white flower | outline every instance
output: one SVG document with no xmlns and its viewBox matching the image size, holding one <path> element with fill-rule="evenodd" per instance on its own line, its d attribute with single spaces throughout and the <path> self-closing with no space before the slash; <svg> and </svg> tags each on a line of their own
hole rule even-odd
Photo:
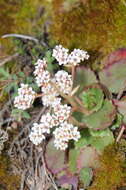
<svg viewBox="0 0 126 190">
<path fill-rule="evenodd" d="M 35 93 L 30 86 L 29 88 L 27 84 L 21 84 L 21 88 L 18 89 L 18 95 L 19 96 L 15 97 L 14 104 L 14 106 L 18 108 L 19 109 L 25 110 L 26 109 L 30 107 L 33 102 L 35 98 Z"/>
<path fill-rule="evenodd" d="M 49 128 L 55 127 L 54 126 L 54 120 L 50 113 L 49 113 L 42 115 L 42 116 L 40 120 L 40 122 L 44 124 L 45 126 L 49 126 Z"/>
<path fill-rule="evenodd" d="M 89 56 L 86 51 L 78 49 L 75 49 L 69 54 L 68 59 L 69 60 L 67 60 L 69 64 L 75 65 L 75 66 L 82 61 L 84 61 L 86 58 L 86 61 L 89 57 Z"/>
<path fill-rule="evenodd" d="M 48 106 L 54 106 L 60 103 L 61 99 L 61 98 L 56 97 L 60 95 L 59 94 L 55 89 L 50 83 L 48 83 L 43 86 L 42 87 L 43 96 L 42 97 L 43 105 Z"/>
<path fill-rule="evenodd" d="M 75 65 L 75 66 L 82 61 L 84 61 L 84 60 L 89 58 L 89 56 L 87 52 L 88 51 L 86 51 L 79 49 L 74 49 L 69 55 L 68 52 L 69 50 L 65 48 L 61 45 L 57 45 L 53 50 L 53 52 L 52 56 L 55 57 L 59 64 L 60 65 L 66 65 L 68 64 Z"/>
<path fill-rule="evenodd" d="M 42 96 L 42 99 L 43 105 L 48 107 L 49 106 L 53 106 L 54 108 L 55 105 L 60 104 L 61 100 L 61 98 L 57 98 L 54 94 L 46 94 Z"/>
<path fill-rule="evenodd" d="M 42 116 L 44 117 L 40 119 L 44 121 L 39 124 L 38 123 L 34 123 L 32 128 L 31 131 L 30 135 L 29 136 L 30 139 L 33 143 L 34 144 L 38 145 L 39 144 L 45 139 L 44 133 L 45 133 L 49 134 L 50 132 L 50 127 L 51 129 L 52 125 L 50 125 L 49 121 L 45 121 L 45 117 L 46 118 L 48 117 L 49 119 L 49 115 L 44 115 L 46 116 Z"/>
<path fill-rule="evenodd" d="M 36 76 L 40 76 L 38 75 L 42 76 L 41 75 L 47 66 L 46 60 L 44 59 L 42 60 L 40 59 L 39 58 L 35 64 L 35 68 L 34 75 Z"/>
<path fill-rule="evenodd" d="M 29 137 L 33 144 L 37 145 L 41 143 L 45 138 L 46 137 L 42 134 L 40 135 L 35 133 L 31 131 L 30 135 L 29 136 Z"/>
<path fill-rule="evenodd" d="M 55 80 L 56 84 L 60 91 L 64 93 L 65 94 L 69 94 L 72 90 L 73 83 L 72 80 L 72 76 L 67 73 L 66 71 L 62 70 L 58 71 L 55 75 Z"/>
<path fill-rule="evenodd" d="M 78 127 L 74 126 L 73 125 L 68 123 L 66 121 L 63 123 L 61 123 L 61 127 L 67 129 L 70 133 L 69 134 L 69 138 L 68 136 L 69 140 L 74 139 L 72 140 L 78 141 L 78 140 L 80 137 L 80 132 L 78 131 Z"/>
<path fill-rule="evenodd" d="M 49 71 L 46 70 L 41 73 L 42 74 L 37 75 L 35 79 L 36 79 L 36 82 L 39 87 L 45 85 L 46 84 L 51 80 Z"/>
<path fill-rule="evenodd" d="M 68 52 L 69 50 L 65 48 L 61 45 L 59 45 L 55 46 L 55 48 L 53 49 L 53 53 L 52 56 L 56 58 L 55 59 L 59 62 L 59 65 L 65 65 L 69 62 L 67 62 L 68 56 Z"/>
<path fill-rule="evenodd" d="M 46 60 L 45 59 L 41 60 L 40 59 L 36 62 L 35 66 L 35 70 L 34 73 L 36 81 L 36 84 L 37 82 L 38 86 L 41 86 L 47 84 L 50 80 L 50 73 L 46 70 L 45 70 L 47 66 Z"/>
<path fill-rule="evenodd" d="M 44 87 L 43 85 L 41 89 L 43 93 L 49 95 L 47 94 L 52 94 L 56 96 L 59 96 L 59 94 L 55 89 L 50 83 L 45 84 Z M 51 81 L 53 80 L 52 78 Z"/>
<path fill-rule="evenodd" d="M 64 150 L 68 147 L 68 143 L 66 142 L 61 141 L 60 144 L 58 140 L 54 140 L 54 145 L 56 148 L 57 149 Z"/>
<path fill-rule="evenodd" d="M 53 133 L 55 138 L 54 142 L 54 146 L 58 149 L 65 150 L 67 148 L 69 140 L 73 140 L 72 139 L 76 141 L 78 141 L 78 140 L 80 137 L 80 132 L 79 132 L 77 127 L 73 126 L 73 125 L 66 122 L 65 122 L 61 124 L 61 127 L 55 129 L 55 131 Z"/>
<path fill-rule="evenodd" d="M 50 133 L 50 128 L 48 124 L 43 123 L 37 124 L 39 123 L 34 123 L 32 129 L 31 128 L 32 132 L 33 132 L 38 135 L 40 135 L 44 133 Z"/>
<path fill-rule="evenodd" d="M 68 119 L 70 116 L 71 111 L 71 107 L 66 104 L 64 105 L 61 104 L 57 105 L 53 107 L 54 113 L 58 121 L 61 123 L 66 120 L 68 120 Z"/>
</svg>

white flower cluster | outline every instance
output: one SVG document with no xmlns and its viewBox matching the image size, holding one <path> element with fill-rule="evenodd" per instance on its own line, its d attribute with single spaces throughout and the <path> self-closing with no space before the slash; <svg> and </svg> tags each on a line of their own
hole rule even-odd
<svg viewBox="0 0 126 190">
<path fill-rule="evenodd" d="M 72 90 L 73 83 L 72 78 L 73 77 L 66 72 L 67 71 L 62 70 L 58 71 L 55 75 L 55 82 L 60 91 L 64 93 L 65 94 L 70 94 L 70 93 Z"/>
<path fill-rule="evenodd" d="M 53 50 L 53 52 L 52 56 L 55 57 L 56 60 L 58 61 L 59 65 L 66 65 L 68 64 L 76 66 L 78 64 L 82 61 L 86 60 L 85 59 L 87 60 L 89 57 L 88 53 L 87 52 L 87 51 L 82 50 L 78 49 L 74 49 L 70 54 L 68 52 L 69 50 L 65 48 L 61 45 L 57 45 Z"/>
<path fill-rule="evenodd" d="M 18 95 L 19 96 L 15 97 L 14 104 L 14 106 L 18 108 L 19 109 L 25 110 L 26 109 L 30 107 L 33 102 L 35 98 L 35 93 L 32 89 L 31 87 L 30 87 L 26 84 L 21 84 L 21 88 L 18 89 Z"/>
<path fill-rule="evenodd" d="M 33 144 L 37 145 L 41 143 L 45 138 L 45 137 L 42 132 L 43 130 L 42 131 L 43 125 L 35 123 L 34 123 L 30 134 L 29 136 L 30 140 L 34 143 Z"/>
<path fill-rule="evenodd" d="M 36 123 L 34 123 L 30 134 L 29 136 L 30 140 L 34 143 L 33 144 L 37 145 L 41 143 L 45 138 L 45 134 L 44 136 L 45 133 L 49 134 L 50 133 L 50 129 L 55 125 L 56 125 L 56 121 L 54 120 L 56 120 L 52 115 L 51 117 L 50 113 L 48 113 L 46 114 L 41 117 L 40 124 Z"/>
<path fill-rule="evenodd" d="M 44 107 L 45 106 L 54 106 L 58 104 L 60 104 L 61 98 L 58 98 L 59 94 L 53 86 L 49 83 L 45 84 L 47 85 L 42 86 L 42 90 L 43 94 L 42 99 Z"/>
<path fill-rule="evenodd" d="M 65 65 L 69 62 L 67 61 L 68 57 L 68 52 L 69 50 L 63 47 L 61 46 L 63 45 L 59 45 L 55 46 L 55 48 L 53 49 L 53 53 L 52 56 L 56 58 L 55 59 L 59 62 L 59 65 Z"/>
<path fill-rule="evenodd" d="M 50 133 L 50 129 L 54 127 L 59 126 L 59 125 L 64 123 L 62 122 L 66 120 L 69 118 L 71 110 L 71 107 L 67 105 L 68 104 L 62 105 L 61 104 L 56 106 L 55 105 L 53 112 L 53 114 L 48 113 L 42 116 L 40 120 L 40 124 L 34 123 L 33 128 L 32 126 L 32 130 L 29 136 L 31 141 L 36 145 L 40 144 L 45 138 L 44 134 L 46 133 L 48 134 Z"/>
<path fill-rule="evenodd" d="M 74 139 L 72 140 L 78 141 L 79 137 L 80 139 L 80 134 L 77 127 L 73 126 L 73 125 L 66 122 L 64 122 L 64 124 L 63 122 L 59 128 L 56 128 L 56 129 L 53 133 L 55 137 L 54 144 L 54 145 L 57 149 L 64 150 L 68 147 L 68 141 Z"/>
<path fill-rule="evenodd" d="M 86 60 L 84 59 L 88 60 L 89 58 L 89 56 L 86 51 L 78 49 L 74 49 L 70 54 L 68 57 L 68 63 L 74 65 L 75 66 L 80 63 L 80 62 Z"/>
<path fill-rule="evenodd" d="M 46 69 L 47 66 L 46 61 L 45 59 L 41 60 L 39 59 L 36 64 L 34 74 L 36 77 L 36 81 L 39 87 L 40 85 L 43 95 L 42 97 L 43 105 L 48 106 L 53 106 L 59 104 L 61 100 L 62 99 L 58 97 L 59 95 L 59 94 L 55 88 L 53 87 L 52 83 L 54 83 L 60 91 L 64 93 L 65 94 L 69 94 L 72 90 L 73 83 L 72 80 L 72 76 L 65 71 L 59 71 L 51 78 L 50 74 Z"/>
<path fill-rule="evenodd" d="M 79 132 L 77 127 L 72 125 L 73 124 L 68 123 L 69 118 L 71 115 L 72 108 L 66 104 L 61 104 L 61 99 L 60 95 L 64 94 L 67 95 L 71 94 L 73 86 L 72 76 L 67 72 L 63 70 L 58 71 L 54 76 L 51 76 L 51 75 L 47 69 L 47 64 L 45 59 L 41 60 L 40 59 L 35 63 L 35 68 L 34 75 L 38 86 L 41 87 L 42 95 L 42 101 L 44 106 L 50 107 L 49 109 L 49 113 L 44 114 L 41 118 L 39 123 L 34 123 L 29 136 L 30 140 L 36 145 L 39 145 L 45 138 L 45 134 L 50 134 L 52 128 L 56 128 L 53 133 L 55 137 L 54 144 L 54 146 L 58 149 L 65 150 L 68 146 L 68 144 L 69 140 L 73 140 L 77 141 L 80 137 L 80 132 Z M 67 64 L 76 66 L 79 63 L 84 60 L 89 58 L 89 56 L 86 51 L 85 51 L 78 49 L 74 49 L 69 55 L 69 50 L 64 48 L 60 44 L 53 49 L 53 57 L 55 57 L 59 64 L 60 65 L 65 65 Z M 17 108 L 24 110 L 30 107 L 31 103 L 33 102 L 36 96 L 35 92 L 32 89 L 32 88 L 25 84 L 21 84 L 21 88 L 18 89 L 18 93 L 19 95 L 15 98 L 14 103 Z"/>
<path fill-rule="evenodd" d="M 60 123 L 64 122 L 66 119 L 67 121 L 70 116 L 71 111 L 71 107 L 66 104 L 64 105 L 60 104 L 58 105 L 53 108 L 54 112 L 54 114 L 55 114 L 57 119 L 59 122 Z"/>
<path fill-rule="evenodd" d="M 35 67 L 35 69 L 34 74 L 36 78 L 36 83 L 37 83 L 39 87 L 44 85 L 49 82 L 51 78 L 50 77 L 50 73 L 46 70 L 45 70 L 47 66 L 46 61 L 45 59 L 41 60 L 40 59 L 36 62 Z"/>
</svg>

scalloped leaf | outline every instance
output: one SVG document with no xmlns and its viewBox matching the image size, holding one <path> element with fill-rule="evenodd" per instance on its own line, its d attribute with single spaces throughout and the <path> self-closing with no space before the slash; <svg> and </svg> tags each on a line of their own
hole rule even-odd
<svg viewBox="0 0 126 190">
<path fill-rule="evenodd" d="M 77 149 L 78 151 L 78 149 L 86 147 L 87 145 L 91 145 L 91 146 L 96 148 L 99 151 L 103 151 L 105 147 L 114 142 L 114 137 L 112 132 L 108 129 L 98 131 L 94 130 L 90 129 L 92 130 L 86 130 L 82 133 L 84 134 L 81 134 L 81 138 L 77 141 L 79 142 L 75 142 L 75 149 Z"/>
<path fill-rule="evenodd" d="M 78 172 L 80 172 L 81 169 L 85 167 L 89 167 L 94 168 L 94 169 L 99 167 L 99 153 L 95 148 L 90 146 L 85 146 L 87 147 L 81 148 L 76 161 L 77 167 Z"/>
<path fill-rule="evenodd" d="M 118 93 L 123 89 L 126 84 L 126 59 L 121 59 L 123 60 L 120 60 L 116 62 L 112 62 L 103 68 L 99 73 L 100 82 L 106 86 L 112 93 Z"/>
<path fill-rule="evenodd" d="M 93 111 L 91 112 L 98 111 L 100 109 L 103 103 L 104 95 L 101 89 L 99 88 L 101 87 L 96 86 L 98 87 L 93 87 L 85 90 L 80 94 L 80 98 L 81 98 L 85 108 L 88 108 L 86 109 Z"/>
<path fill-rule="evenodd" d="M 107 65 L 106 66 L 111 64 L 115 62 L 118 62 L 123 59 L 126 59 L 126 48 L 121 48 L 113 52 L 103 59 L 101 64 L 103 65 Z"/>
<path fill-rule="evenodd" d="M 104 130 L 99 132 L 102 132 L 100 134 L 95 131 L 96 132 L 95 135 L 97 134 L 97 136 L 93 136 L 90 140 L 90 144 L 95 147 L 98 151 L 103 151 L 105 147 L 109 145 L 114 143 L 114 137 L 112 132 L 108 129 Z"/>
<path fill-rule="evenodd" d="M 126 123 L 126 96 L 124 97 L 120 100 L 114 100 L 114 104 L 116 105 L 119 112 L 119 113 L 123 115 L 123 121 L 125 125 Z"/>
<path fill-rule="evenodd" d="M 89 129 L 89 133 L 90 131 L 91 136 L 96 137 L 105 137 L 110 135 L 110 130 L 109 129 L 101 130 L 96 131 L 96 130 Z"/>
<path fill-rule="evenodd" d="M 88 187 L 90 184 L 93 176 L 93 172 L 91 168 L 86 167 L 81 169 L 79 177 L 80 177 L 81 182 L 83 182 L 84 186 L 84 188 Z"/>
<path fill-rule="evenodd" d="M 82 129 L 84 130 L 80 132 L 81 134 L 81 138 L 76 142 L 77 141 L 74 142 L 75 146 L 76 151 L 77 150 L 90 144 L 91 135 L 89 131 L 89 129 Z"/>
<path fill-rule="evenodd" d="M 87 129 L 84 129 L 81 133 L 81 138 L 77 141 L 79 142 L 75 142 L 75 149 L 71 149 L 69 153 L 69 167 L 71 171 L 71 172 L 76 173 L 76 172 L 81 170 L 84 167 L 91 167 L 95 168 L 95 164 L 97 168 L 98 166 L 98 162 L 99 154 L 101 154 L 105 147 L 114 142 L 114 137 L 112 132 L 108 129 L 107 129 L 100 131 L 95 131 Z"/>
<path fill-rule="evenodd" d="M 84 88 L 85 87 L 86 87 L 92 84 L 93 83 L 94 83 L 98 82 L 94 73 L 91 69 L 84 66 L 78 66 L 76 69 L 74 83 L 74 87 L 78 86 L 79 85 L 80 87 L 77 93 L 79 94 Z"/>
<path fill-rule="evenodd" d="M 68 163 L 70 171 L 73 173 L 79 173 L 81 169 L 85 167 L 98 168 L 99 166 L 99 152 L 93 147 L 92 147 L 87 146 L 83 147 L 79 149 L 71 149 L 69 152 L 69 163 Z"/>
<path fill-rule="evenodd" d="M 82 121 L 83 122 L 87 125 L 88 128 L 91 128 L 95 130 L 99 130 L 104 129 L 110 126 L 115 118 L 116 114 L 116 110 L 114 104 L 113 106 L 112 102 L 106 99 L 103 104 L 102 108 L 88 116 L 83 116 Z"/>
<path fill-rule="evenodd" d="M 46 150 L 45 156 L 47 165 L 50 171 L 54 174 L 58 174 L 58 173 L 63 171 L 66 167 L 64 163 L 65 156 L 65 152 L 63 151 L 57 150 L 54 146 L 54 142 L 53 144 L 54 139 L 51 139 L 47 145 Z"/>
</svg>

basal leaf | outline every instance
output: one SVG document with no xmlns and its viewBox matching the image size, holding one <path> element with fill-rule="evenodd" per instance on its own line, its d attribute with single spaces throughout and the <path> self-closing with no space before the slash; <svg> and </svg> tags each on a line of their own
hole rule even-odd
<svg viewBox="0 0 126 190">
<path fill-rule="evenodd" d="M 90 184 L 93 176 L 93 172 L 91 168 L 86 167 L 81 169 L 79 177 L 80 177 L 81 182 L 83 182 L 84 186 L 84 188 L 88 187 Z"/>
<path fill-rule="evenodd" d="M 96 130 L 100 129 L 98 130 L 104 129 L 110 126 L 115 118 L 116 112 L 115 106 L 112 103 L 112 102 L 106 99 L 103 104 L 102 108 L 88 116 L 84 116 L 82 120 L 82 122 L 84 122 L 87 126 L 88 127 L 92 129 Z"/>
<path fill-rule="evenodd" d="M 94 87 L 93 88 L 89 88 L 89 89 L 83 91 L 80 95 L 80 97 L 82 100 L 84 107 L 88 109 L 88 110 L 97 111 L 100 109 L 103 103 L 104 95 L 101 89 L 97 87 L 98 88 Z"/>
<path fill-rule="evenodd" d="M 122 60 L 115 62 L 113 62 L 105 67 L 104 68 L 103 70 L 99 72 L 99 74 L 100 82 L 106 86 L 112 93 L 118 93 L 123 89 L 126 84 L 126 59 L 122 59 Z"/>
<path fill-rule="evenodd" d="M 80 87 L 77 93 L 79 94 L 84 88 L 85 87 L 91 85 L 92 83 L 96 83 L 97 81 L 96 77 L 93 71 L 89 68 L 82 66 L 80 66 L 76 68 L 74 83 L 74 87 L 78 86 L 79 85 Z"/>
</svg>

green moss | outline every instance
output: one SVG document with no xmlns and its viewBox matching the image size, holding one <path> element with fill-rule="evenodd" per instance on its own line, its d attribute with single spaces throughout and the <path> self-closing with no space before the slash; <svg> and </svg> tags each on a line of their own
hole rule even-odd
<svg viewBox="0 0 126 190">
<path fill-rule="evenodd" d="M 124 180 L 124 167 L 123 169 L 124 164 L 124 160 L 122 156 L 122 152 L 120 152 L 120 151 L 116 145 L 110 145 L 112 146 L 108 146 L 104 151 L 100 159 L 100 164 L 101 162 L 100 168 L 97 170 L 96 171 L 93 183 L 91 187 L 87 190 L 115 190 L 123 184 Z"/>
<path fill-rule="evenodd" d="M 0 189 L 3 190 L 17 190 L 19 187 L 20 181 L 20 177 L 16 175 L 13 174 L 11 170 L 11 163 L 8 157 L 4 156 L 1 155 L 0 158 Z"/>
<path fill-rule="evenodd" d="M 78 4 L 68 11 L 64 8 L 64 4 L 65 0 L 60 1 L 58 0 L 53 0 L 53 23 L 51 28 L 51 32 L 54 39 L 65 46 L 71 48 L 76 47 L 93 51 L 98 51 L 106 54 L 112 51 L 117 48 L 125 46 L 126 42 L 125 34 L 126 26 L 126 7 L 121 1 L 113 0 L 92 0 L 84 1 L 78 0 Z"/>
<path fill-rule="evenodd" d="M 15 14 L 15 22 L 16 24 L 15 31 L 27 34 L 34 34 L 39 31 L 40 32 L 42 33 L 43 31 L 43 25 L 46 20 L 48 17 L 48 11 L 46 9 L 48 4 L 47 0 L 22 0 L 22 3 L 19 9 L 18 13 Z"/>
<path fill-rule="evenodd" d="M 14 20 L 13 15 L 14 17 L 15 12 L 17 12 L 19 5 L 18 1 L 16 0 L 13 1 L 13 4 L 11 0 L 1 0 L 0 3 L 1 10 L 0 13 L 0 36 L 6 33 L 9 33 L 13 31 L 13 27 L 15 27 Z"/>
</svg>

